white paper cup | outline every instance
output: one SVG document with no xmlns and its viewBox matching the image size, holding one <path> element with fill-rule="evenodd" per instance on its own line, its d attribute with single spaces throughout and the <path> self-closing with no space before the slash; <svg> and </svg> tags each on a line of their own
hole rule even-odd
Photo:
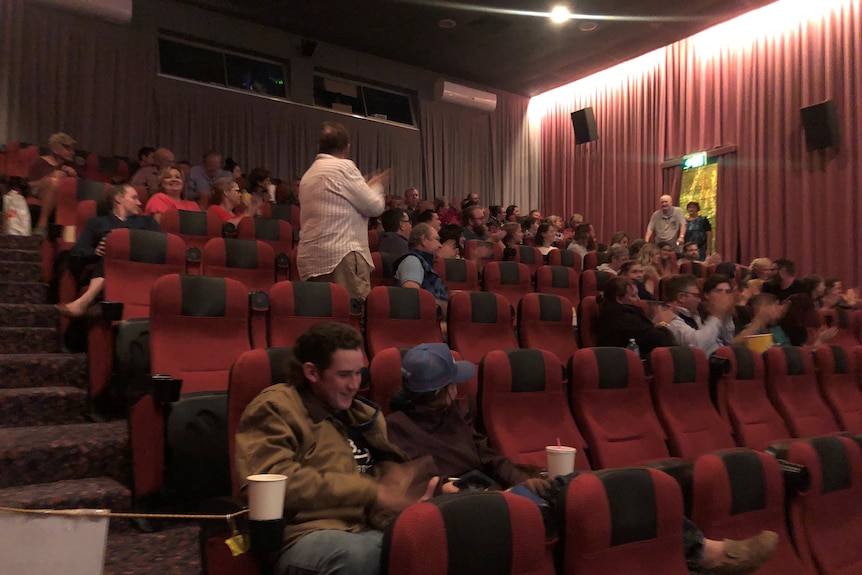
<svg viewBox="0 0 862 575">
<path fill-rule="evenodd" d="M 246 477 L 248 484 L 249 519 L 255 521 L 268 521 L 283 518 L 283 511 L 286 487 L 287 476 L 279 474 L 257 474 Z"/>
<path fill-rule="evenodd" d="M 559 446 L 546 446 L 548 479 L 552 480 L 558 476 L 562 475 L 566 475 L 574 471 L 575 458 L 577 451 L 575 447 Z"/>
</svg>

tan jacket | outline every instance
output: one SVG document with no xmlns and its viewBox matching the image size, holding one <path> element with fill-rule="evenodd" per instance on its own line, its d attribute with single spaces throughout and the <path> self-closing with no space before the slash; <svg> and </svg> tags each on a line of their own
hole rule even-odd
<svg viewBox="0 0 862 575">
<path fill-rule="evenodd" d="M 382 529 L 393 515 L 373 511 L 377 493 L 376 477 L 383 475 L 392 464 L 406 461 L 406 456 L 387 440 L 384 418 L 372 407 L 357 400 L 344 414 L 352 426 L 362 426 L 362 434 L 375 454 L 375 461 L 371 476 L 360 474 L 349 443 L 346 424 L 329 409 L 304 385 L 298 388 L 288 384 L 279 384 L 266 389 L 250 403 L 242 416 L 236 436 L 236 469 L 244 488 L 247 475 L 262 473 L 278 473 L 288 476 L 285 504 L 285 542 L 289 546 L 306 534 L 316 530 L 332 529 L 356 532 L 371 528 Z"/>
</svg>

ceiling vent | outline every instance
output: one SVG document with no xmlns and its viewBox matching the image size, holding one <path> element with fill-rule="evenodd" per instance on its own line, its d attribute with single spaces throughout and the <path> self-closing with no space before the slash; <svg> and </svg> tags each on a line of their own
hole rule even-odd
<svg viewBox="0 0 862 575">
<path fill-rule="evenodd" d="M 435 100 L 441 101 L 491 112 L 495 110 L 497 102 L 497 97 L 495 94 L 463 86 L 442 80 L 438 80 L 435 86 Z"/>
<path fill-rule="evenodd" d="M 132 6 L 133 0 L 31 0 L 37 3 L 42 4 L 62 9 L 97 18 L 118 24 L 129 24 L 132 19 Z"/>
</svg>

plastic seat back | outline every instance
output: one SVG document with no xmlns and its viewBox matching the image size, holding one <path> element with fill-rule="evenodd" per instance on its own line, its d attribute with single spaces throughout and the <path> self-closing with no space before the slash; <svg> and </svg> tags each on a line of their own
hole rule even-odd
<svg viewBox="0 0 862 575">
<path fill-rule="evenodd" d="M 814 354 L 817 370 L 817 377 L 821 393 L 836 420 L 844 431 L 855 433 L 862 433 L 862 389 L 859 385 L 859 367 L 857 361 L 858 354 L 838 345 L 823 345 L 814 350 Z"/>
<path fill-rule="evenodd" d="M 564 250 L 560 249 L 561 250 L 551 250 L 548 255 L 548 264 L 554 266 L 562 266 L 572 268 L 575 272 L 580 273 L 582 270 L 582 257 L 573 251 L 568 249 Z"/>
<path fill-rule="evenodd" d="M 479 365 L 479 407 L 484 427 L 493 446 L 516 463 L 544 467 L 547 462 L 545 448 L 559 440 L 562 444 L 578 449 L 574 468 L 588 471 L 589 463 L 584 454 L 585 443 L 571 416 L 562 382 L 562 366 L 553 354 L 543 350 L 520 349 L 490 351 Z"/>
<path fill-rule="evenodd" d="M 730 364 L 728 372 L 722 375 L 718 381 L 716 393 L 719 412 L 730 425 L 738 445 L 754 449 L 761 450 L 776 442 L 790 438 L 791 434 L 782 418 L 770 401 L 766 391 L 764 362 L 761 355 L 744 346 L 723 346 L 716 351 L 714 355 L 728 360 Z"/>
<path fill-rule="evenodd" d="M 574 309 L 578 307 L 580 300 L 579 280 L 578 273 L 571 267 L 549 265 L 540 267 L 536 273 L 536 293 L 542 293 L 555 294 L 567 298 Z"/>
<path fill-rule="evenodd" d="M 621 467 L 670 457 L 663 430 L 655 413 L 640 358 L 634 353 L 623 348 L 609 347 L 594 347 L 577 351 L 571 359 L 570 404 L 576 422 L 590 447 L 591 460 L 595 468 Z"/>
<path fill-rule="evenodd" d="M 810 437 L 839 432 L 840 428 L 821 396 L 814 369 L 812 354 L 804 348 L 789 346 L 769 348 L 764 355 L 766 370 L 766 386 L 768 395 L 790 431 L 793 437 Z"/>
<path fill-rule="evenodd" d="M 580 346 L 584 348 L 597 346 L 597 333 L 598 305 L 596 296 L 588 296 L 583 298 L 580 303 L 578 321 L 578 333 L 580 340 Z"/>
<path fill-rule="evenodd" d="M 386 286 L 380 286 L 372 289 L 366 301 L 366 325 L 365 334 L 366 346 L 369 358 L 373 358 L 379 351 L 391 347 L 412 347 L 421 343 L 438 343 L 443 341 L 437 314 L 437 306 L 433 295 L 426 290 Z"/>
<path fill-rule="evenodd" d="M 462 291 L 451 294 L 448 309 L 447 327 L 450 347 L 459 352 L 464 359 L 478 365 L 481 359 L 490 351 L 500 349 L 517 349 L 518 344 L 513 327 L 512 316 L 508 302 L 500 295 L 489 292 L 473 292 Z"/>
<path fill-rule="evenodd" d="M 577 350 L 572 323 L 573 315 L 569 300 L 558 295 L 530 293 L 525 295 L 518 304 L 518 335 L 521 348 L 544 349 L 553 353 L 563 365 L 567 365 L 570 357 Z"/>
<path fill-rule="evenodd" d="M 162 214 L 160 225 L 163 230 L 180 236 L 185 241 L 187 248 L 196 248 L 203 252 L 206 242 L 211 238 L 222 236 L 222 222 L 214 213 L 207 211 L 194 211 L 170 209 Z"/>
<path fill-rule="evenodd" d="M 477 265 L 472 261 L 458 258 L 437 258 L 434 264 L 434 268 L 447 287 L 450 293 L 456 290 L 479 291 L 480 288 Z"/>
<path fill-rule="evenodd" d="M 493 261 L 485 265 L 483 278 L 485 291 L 501 294 L 509 303 L 513 310 L 517 308 L 518 303 L 525 294 L 532 292 L 532 286 L 530 270 L 527 265 L 514 262 L 499 262 Z"/>
<path fill-rule="evenodd" d="M 274 218 L 248 217 L 240 220 L 237 226 L 237 239 L 255 239 L 269 244 L 277 256 L 282 253 L 289 256 L 293 248 L 293 238 L 291 225 L 285 220 Z"/>
<path fill-rule="evenodd" d="M 607 252 L 590 251 L 585 254 L 583 260 L 583 271 L 592 270 L 596 270 L 601 265 L 608 262 L 608 257 Z"/>
<path fill-rule="evenodd" d="M 586 269 L 580 276 L 580 296 L 582 299 L 590 296 L 597 297 L 603 290 L 608 280 L 615 276 L 610 273 L 597 271 L 593 269 Z"/>
<path fill-rule="evenodd" d="M 838 332 L 829 342 L 830 345 L 838 345 L 849 349 L 862 344 L 860 340 L 860 330 L 862 330 L 862 310 L 848 310 L 840 308 L 835 308 L 828 310 L 820 310 L 821 324 L 833 326 L 838 328 Z"/>
<path fill-rule="evenodd" d="M 650 355 L 654 381 L 653 392 L 656 411 L 667 433 L 672 454 L 684 458 L 694 458 L 705 453 L 721 449 L 732 448 L 736 446 L 730 432 L 730 427 L 719 415 L 711 401 L 709 389 L 709 367 L 707 358 L 700 349 L 691 347 L 655 348 Z"/>
<path fill-rule="evenodd" d="M 258 290 L 268 293 L 275 282 L 275 257 L 272 249 L 268 244 L 256 240 L 212 238 L 205 245 L 202 258 L 202 275 L 217 277 L 226 277 L 234 279 L 242 283 L 248 291 Z"/>
<path fill-rule="evenodd" d="M 515 251 L 515 262 L 526 265 L 531 275 L 532 275 L 545 263 L 542 255 L 537 247 L 519 245 L 514 247 Z"/>
<path fill-rule="evenodd" d="M 276 283 L 269 292 L 270 303 L 268 329 L 269 347 L 293 347 L 298 337 L 314 324 L 325 322 L 336 322 L 351 324 L 350 301 L 347 291 L 341 286 L 333 283 L 317 282 L 286 281 Z"/>
</svg>

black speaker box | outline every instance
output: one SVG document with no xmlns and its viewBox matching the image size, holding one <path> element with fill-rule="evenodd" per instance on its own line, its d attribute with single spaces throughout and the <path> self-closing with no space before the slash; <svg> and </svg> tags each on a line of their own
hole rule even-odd
<svg viewBox="0 0 862 575">
<path fill-rule="evenodd" d="M 576 144 L 582 144 L 598 140 L 598 137 L 595 116 L 592 107 L 588 107 L 571 113 L 571 117 L 575 135 Z"/>
<path fill-rule="evenodd" d="M 838 146 L 840 140 L 836 105 L 831 99 L 820 103 L 800 109 L 800 113 L 805 135 L 807 149 L 811 151 Z"/>
</svg>

